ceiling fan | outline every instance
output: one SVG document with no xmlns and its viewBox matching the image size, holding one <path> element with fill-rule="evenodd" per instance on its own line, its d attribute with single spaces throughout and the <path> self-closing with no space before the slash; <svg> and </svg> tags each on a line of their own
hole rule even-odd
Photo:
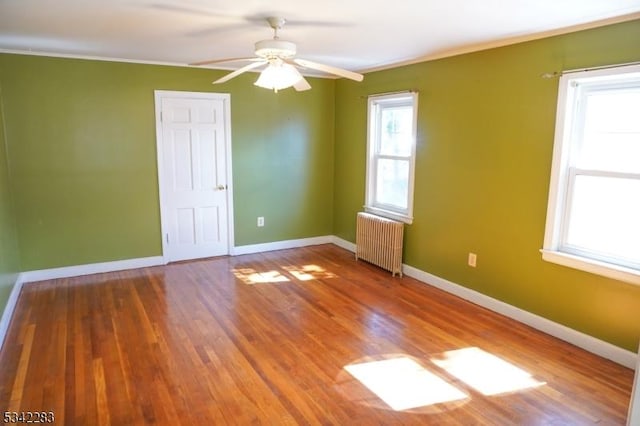
<svg viewBox="0 0 640 426">
<path fill-rule="evenodd" d="M 296 46 L 293 42 L 281 40 L 278 35 L 278 31 L 282 29 L 286 21 L 283 17 L 270 17 L 266 19 L 275 33 L 272 39 L 262 40 L 255 43 L 255 57 L 247 58 L 231 58 L 216 60 L 210 60 L 192 63 L 189 65 L 205 65 L 232 62 L 251 62 L 213 82 L 213 84 L 224 83 L 237 76 L 253 69 L 266 65 L 265 69 L 261 73 L 258 79 L 254 84 L 258 86 L 276 91 L 293 86 L 296 91 L 303 91 L 311 89 L 310 85 L 298 70 L 297 67 L 315 70 L 360 82 L 364 79 L 362 74 L 331 66 L 295 57 L 296 53 Z"/>
</svg>

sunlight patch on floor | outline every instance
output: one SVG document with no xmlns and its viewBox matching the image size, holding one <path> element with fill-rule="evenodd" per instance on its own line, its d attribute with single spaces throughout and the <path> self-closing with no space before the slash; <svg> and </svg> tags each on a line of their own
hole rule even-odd
<svg viewBox="0 0 640 426">
<path fill-rule="evenodd" d="M 291 281 L 285 276 L 278 271 L 274 270 L 271 271 L 259 272 L 254 269 L 250 268 L 244 268 L 240 269 L 234 269 L 233 272 L 235 276 L 247 284 L 279 283 Z"/>
<path fill-rule="evenodd" d="M 282 266 L 283 269 L 291 274 L 297 279 L 301 281 L 306 281 L 318 279 L 325 279 L 338 277 L 335 274 L 317 265 L 309 264 L 310 265 L 296 266 Z"/>
<path fill-rule="evenodd" d="M 445 352 L 437 358 L 431 358 L 432 362 L 471 387 L 485 395 L 494 395 L 522 390 L 540 386 L 547 383 L 535 380 L 529 373 L 498 357 L 476 347 L 471 347 Z"/>
<path fill-rule="evenodd" d="M 343 368 L 393 409 L 397 411 L 468 398 L 467 394 L 451 385 L 441 378 L 427 370 L 412 359 L 405 357 L 396 358 L 348 365 Z"/>
</svg>

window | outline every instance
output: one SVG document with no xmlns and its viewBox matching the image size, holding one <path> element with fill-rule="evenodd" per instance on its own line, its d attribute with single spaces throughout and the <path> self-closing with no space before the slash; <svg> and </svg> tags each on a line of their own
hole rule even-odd
<svg viewBox="0 0 640 426">
<path fill-rule="evenodd" d="M 417 93 L 413 92 L 406 93 L 371 96 L 368 104 L 367 185 L 365 207 L 366 211 L 408 223 L 412 223 L 416 128 Z"/>
<path fill-rule="evenodd" d="M 550 261 L 629 282 L 640 284 L 640 65 L 567 73 L 561 77 L 560 84 L 552 171 L 543 258 Z"/>
</svg>

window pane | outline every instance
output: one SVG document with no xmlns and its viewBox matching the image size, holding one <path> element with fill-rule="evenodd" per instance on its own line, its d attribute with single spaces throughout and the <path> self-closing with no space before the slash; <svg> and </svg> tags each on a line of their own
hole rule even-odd
<svg viewBox="0 0 640 426">
<path fill-rule="evenodd" d="M 395 206 L 401 209 L 408 209 L 408 203 L 409 162 L 404 160 L 378 159 L 377 166 L 376 204 L 385 204 Z"/>
<path fill-rule="evenodd" d="M 577 166 L 582 168 L 626 172 L 640 172 L 640 89 L 631 90 L 626 89 L 587 92 L 585 99 L 585 118 L 583 140 L 579 150 Z"/>
<path fill-rule="evenodd" d="M 573 198 L 570 208 L 569 224 L 566 242 L 570 245 L 609 257 L 615 257 L 622 258 L 623 262 L 640 264 L 640 180 L 579 175 L 575 178 Z"/>
<path fill-rule="evenodd" d="M 380 154 L 385 155 L 410 156 L 412 144 L 413 110 L 412 106 L 398 106 L 394 107 L 383 107 L 381 113 L 380 128 Z"/>
</svg>

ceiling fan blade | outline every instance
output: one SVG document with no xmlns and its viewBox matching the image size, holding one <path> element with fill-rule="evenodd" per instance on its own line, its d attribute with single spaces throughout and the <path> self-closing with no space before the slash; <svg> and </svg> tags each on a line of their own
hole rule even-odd
<svg viewBox="0 0 640 426">
<path fill-rule="evenodd" d="M 253 62 L 228 74 L 217 80 L 212 83 L 217 84 L 223 83 L 245 72 L 263 65 L 268 62 L 263 60 L 259 62 Z"/>
<path fill-rule="evenodd" d="M 303 67 L 317 70 L 332 74 L 359 82 L 363 80 L 364 76 L 361 74 L 339 68 L 306 60 L 302 59 L 294 59 L 294 62 Z"/>
<path fill-rule="evenodd" d="M 246 31 L 248 28 L 247 24 L 243 23 L 237 24 L 223 25 L 211 26 L 186 33 L 187 36 L 192 37 L 207 37 L 223 33 L 227 34 L 237 32 L 238 30 L 242 30 Z"/>
<path fill-rule="evenodd" d="M 293 86 L 296 91 L 303 91 L 310 90 L 311 88 L 311 86 L 305 78 L 304 77 Z"/>
<path fill-rule="evenodd" d="M 253 62 L 264 61 L 264 58 L 252 57 L 239 57 L 235 58 L 229 58 L 209 60 L 201 61 L 187 64 L 193 66 L 197 66 L 204 65 L 221 63 L 236 62 L 244 62 L 248 61 Z"/>
<path fill-rule="evenodd" d="M 159 1 L 146 6 L 158 10 L 196 15 L 202 17 L 203 15 L 230 20 L 236 20 L 238 19 L 227 14 L 216 13 L 213 8 L 207 7 L 199 7 L 195 5 L 190 5 L 182 4 L 178 1 Z"/>
</svg>

